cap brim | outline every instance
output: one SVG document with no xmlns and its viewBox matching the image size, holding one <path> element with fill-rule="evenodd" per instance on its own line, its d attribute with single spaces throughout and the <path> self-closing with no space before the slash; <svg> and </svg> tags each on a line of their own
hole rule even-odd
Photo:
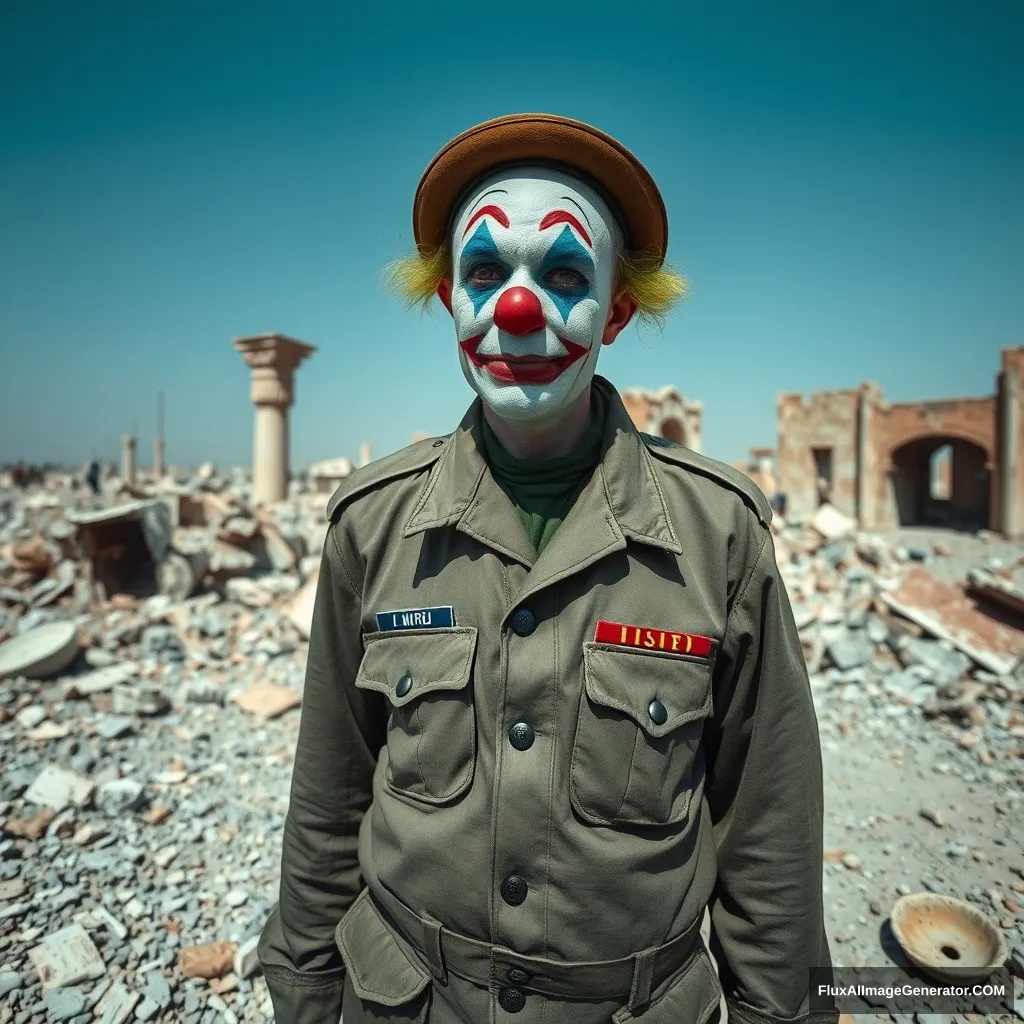
<svg viewBox="0 0 1024 1024">
<path fill-rule="evenodd" d="M 456 204 L 470 186 L 487 173 L 505 165 L 536 163 L 551 164 L 578 171 L 597 185 L 621 223 L 627 247 L 664 260 L 667 249 L 667 215 L 662 197 L 650 173 L 630 151 L 610 136 L 582 122 L 552 114 L 524 113 L 493 119 L 470 128 L 448 143 L 432 160 L 420 180 L 414 201 L 413 216 L 414 238 L 419 247 L 436 247 L 446 240 Z"/>
</svg>

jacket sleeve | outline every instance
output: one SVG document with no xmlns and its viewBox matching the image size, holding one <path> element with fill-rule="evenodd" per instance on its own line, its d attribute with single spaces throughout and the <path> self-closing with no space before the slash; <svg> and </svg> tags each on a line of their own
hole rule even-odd
<svg viewBox="0 0 1024 1024">
<path fill-rule="evenodd" d="M 258 943 L 258 954 L 278 1021 L 290 1024 L 339 1024 L 345 969 L 334 939 L 335 928 L 362 888 L 358 856 L 359 826 L 372 798 L 372 779 L 387 725 L 381 695 L 355 688 L 354 681 L 362 655 L 360 624 L 360 590 L 343 553 L 342 526 L 332 524 L 325 543 L 313 611 L 299 732 L 282 846 L 280 898 L 268 919 Z"/>
<path fill-rule="evenodd" d="M 811 980 L 832 982 L 832 971 L 822 907 L 823 819 L 822 767 L 818 730 L 804 658 L 788 596 L 778 570 L 770 531 L 749 516 L 748 568 L 742 576 L 732 604 L 715 674 L 714 712 L 708 730 L 708 803 L 719 864 L 718 881 L 710 903 L 712 952 L 718 964 L 730 1019 L 738 1024 L 777 1024 L 780 1020 L 819 1024 L 838 1021 L 837 1010 L 810 1009 Z"/>
</svg>

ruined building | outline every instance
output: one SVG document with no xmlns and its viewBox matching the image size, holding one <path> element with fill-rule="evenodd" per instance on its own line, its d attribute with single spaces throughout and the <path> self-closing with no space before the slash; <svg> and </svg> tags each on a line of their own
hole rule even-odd
<svg viewBox="0 0 1024 1024">
<path fill-rule="evenodd" d="M 968 529 L 987 528 L 1014 537 L 1024 535 L 1024 391 L 1024 347 L 1004 349 L 994 395 L 888 404 L 877 384 L 865 383 L 856 388 L 813 393 L 808 400 L 799 394 L 782 394 L 778 400 L 778 443 L 773 469 L 775 488 L 784 496 L 787 514 L 809 515 L 825 500 L 856 519 L 863 529 L 889 529 L 904 525 L 945 525 Z"/>
<path fill-rule="evenodd" d="M 696 452 L 701 452 L 702 418 L 702 402 L 685 399 L 675 387 L 665 386 L 656 390 L 629 388 L 620 392 L 621 399 L 634 424 L 639 430 L 662 437 L 685 446 Z"/>
</svg>

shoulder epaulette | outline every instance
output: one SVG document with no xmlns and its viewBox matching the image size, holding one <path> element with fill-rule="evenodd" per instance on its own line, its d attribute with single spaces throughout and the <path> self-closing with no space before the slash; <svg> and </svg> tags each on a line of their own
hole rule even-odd
<svg viewBox="0 0 1024 1024">
<path fill-rule="evenodd" d="M 772 508 L 763 492 L 746 474 L 724 463 L 699 454 L 690 449 L 664 438 L 641 432 L 641 437 L 652 454 L 669 462 L 677 464 L 702 475 L 713 479 L 739 494 L 757 515 L 762 526 L 768 527 L 772 520 Z"/>
<path fill-rule="evenodd" d="M 429 438 L 414 443 L 396 452 L 356 469 L 344 479 L 332 495 L 327 505 L 326 514 L 329 521 L 334 522 L 345 505 L 357 497 L 391 480 L 412 474 L 429 466 L 439 458 L 444 445 L 450 435 L 440 438 Z"/>
</svg>

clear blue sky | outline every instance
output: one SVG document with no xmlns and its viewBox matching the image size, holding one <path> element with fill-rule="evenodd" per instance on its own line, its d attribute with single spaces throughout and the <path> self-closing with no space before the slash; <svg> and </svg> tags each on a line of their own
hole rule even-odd
<svg viewBox="0 0 1024 1024">
<path fill-rule="evenodd" d="M 1019 2 L 912 0 L 490 4 L 115 0 L 7 0 L 0 19 L 0 461 L 118 458 L 120 435 L 137 425 L 142 464 L 151 460 L 157 390 L 166 391 L 168 458 L 173 463 L 249 464 L 252 430 L 247 370 L 230 342 L 236 336 L 277 330 L 320 346 L 299 372 L 292 421 L 292 464 L 345 454 L 355 457 L 364 440 L 380 455 L 402 447 L 414 433 L 452 430 L 473 396 L 460 373 L 448 314 L 410 315 L 377 284 L 380 265 L 411 247 L 411 202 L 420 173 L 437 149 L 464 128 L 500 113 L 537 109 L 582 118 L 618 137 L 648 165 L 663 191 L 670 216 L 670 257 L 691 281 L 692 294 L 659 335 L 630 329 L 603 353 L 599 369 L 619 387 L 673 385 L 705 404 L 705 452 L 730 461 L 775 440 L 775 395 L 879 381 L 890 400 L 991 393 L 1001 347 L 1024 343 L 1024 10 Z"/>
</svg>

